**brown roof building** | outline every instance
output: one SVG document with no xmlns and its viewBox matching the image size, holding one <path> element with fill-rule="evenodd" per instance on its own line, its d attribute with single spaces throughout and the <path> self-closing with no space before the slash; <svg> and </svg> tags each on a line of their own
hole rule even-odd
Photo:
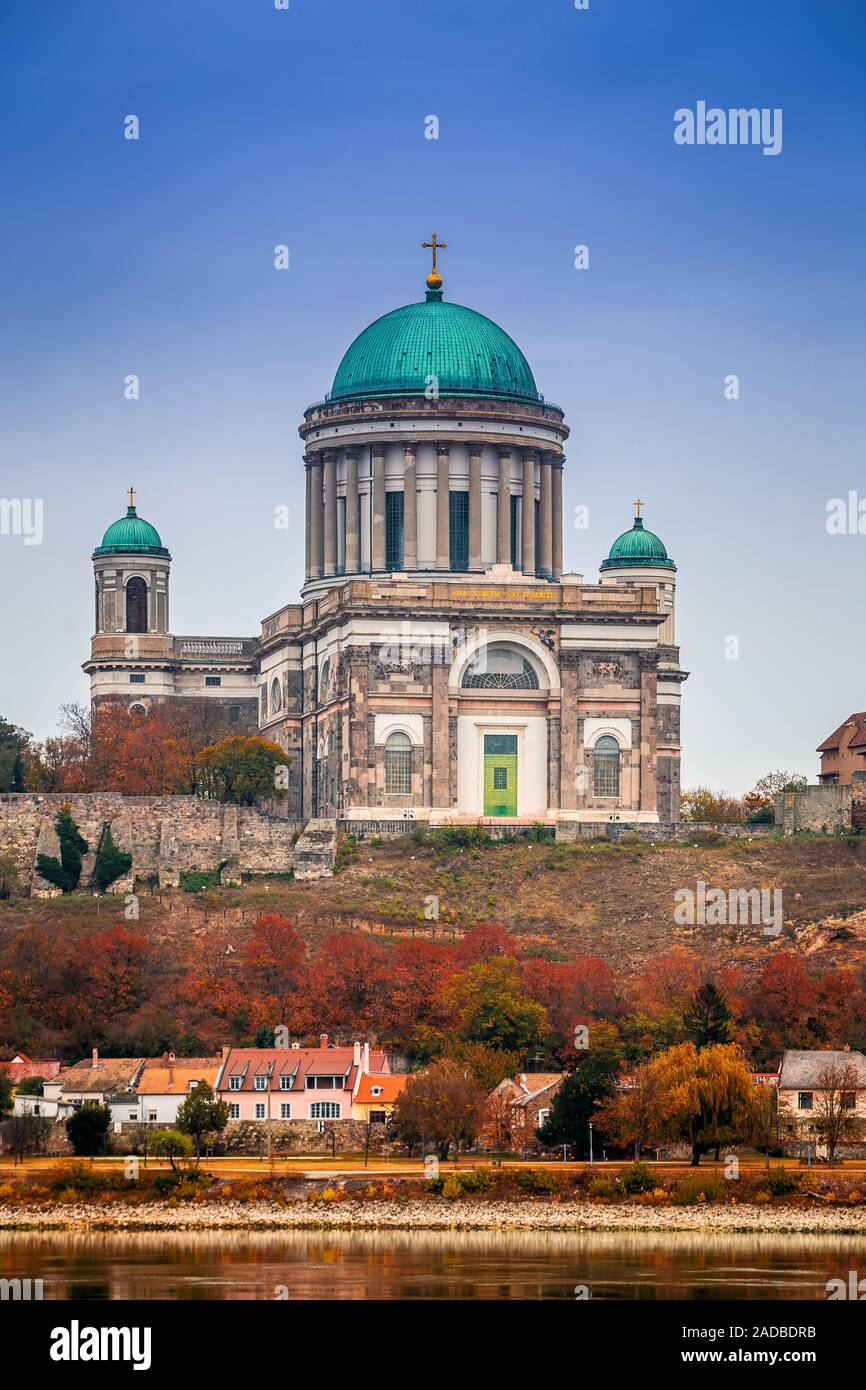
<svg viewBox="0 0 866 1390">
<path fill-rule="evenodd" d="M 819 781 L 824 784 L 850 785 L 855 779 L 856 772 L 866 775 L 866 711 L 852 714 L 816 749 L 821 755 Z"/>
</svg>

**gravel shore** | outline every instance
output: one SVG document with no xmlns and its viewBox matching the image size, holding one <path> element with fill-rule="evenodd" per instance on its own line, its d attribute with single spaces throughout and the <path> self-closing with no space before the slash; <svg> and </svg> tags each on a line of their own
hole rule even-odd
<svg viewBox="0 0 866 1390">
<path fill-rule="evenodd" d="M 303 1201 L 280 1205 L 264 1202 L 198 1203 L 174 1207 L 162 1202 L 137 1206 L 72 1204 L 44 1209 L 0 1205 L 0 1230 L 138 1231 L 159 1230 L 355 1230 L 592 1231 L 679 1231 L 866 1234 L 866 1207 L 741 1204 L 734 1205 L 658 1206 L 539 1201 L 501 1202 L 431 1200 L 401 1202 L 351 1200 L 328 1205 Z"/>
</svg>

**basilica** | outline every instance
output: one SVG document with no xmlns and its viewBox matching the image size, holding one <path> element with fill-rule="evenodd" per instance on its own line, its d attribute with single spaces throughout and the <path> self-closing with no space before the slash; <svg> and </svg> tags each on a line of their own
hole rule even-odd
<svg viewBox="0 0 866 1390">
<path fill-rule="evenodd" d="M 306 561 L 300 601 L 277 609 L 253 637 L 176 636 L 171 633 L 169 603 L 170 555 L 155 527 L 138 515 L 132 491 L 126 515 L 110 525 L 95 552 L 95 634 L 86 664 L 94 704 L 117 699 L 146 710 L 156 701 L 203 697 L 220 701 L 237 732 L 256 731 L 285 750 L 290 817 L 353 820 L 424 819 L 433 825 L 456 821 L 671 823 L 679 819 L 681 670 L 675 634 L 675 565 L 637 510 L 632 527 L 615 540 L 594 584 L 563 570 L 562 480 L 568 429 L 561 409 L 540 393 L 525 355 L 503 329 L 482 314 L 444 298 L 436 235 L 424 299 L 385 314 L 361 332 L 341 360 L 329 394 L 306 410 L 299 431 L 304 446 Z"/>
</svg>

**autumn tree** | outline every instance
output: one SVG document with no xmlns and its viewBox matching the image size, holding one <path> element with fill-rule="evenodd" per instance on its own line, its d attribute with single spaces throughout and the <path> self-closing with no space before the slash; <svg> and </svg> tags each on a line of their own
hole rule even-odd
<svg viewBox="0 0 866 1390">
<path fill-rule="evenodd" d="M 597 1114 L 599 1128 L 617 1145 L 624 1148 L 632 1147 L 634 1160 L 638 1161 L 644 1149 L 659 1146 L 664 1134 L 664 1125 L 660 1105 L 661 1089 L 651 1063 L 644 1063 L 623 1077 L 620 1088 L 599 1103 Z"/>
<path fill-rule="evenodd" d="M 781 793 L 803 791 L 808 785 L 808 777 L 787 771 L 778 770 L 766 774 L 757 780 L 752 790 L 743 797 L 743 804 L 746 811 L 751 817 L 761 810 L 773 810 L 776 796 Z"/>
<path fill-rule="evenodd" d="M 237 953 L 237 968 L 241 987 L 247 992 L 252 1004 L 252 1022 L 269 1025 L 271 1030 L 280 1024 L 296 1032 L 303 1032 L 312 1023 L 309 998 L 305 946 L 292 923 L 277 914 L 263 914 L 257 918 L 250 936 Z"/>
<path fill-rule="evenodd" d="M 742 801 L 728 795 L 723 791 L 715 792 L 703 785 L 682 791 L 681 802 L 681 820 L 685 822 L 718 824 L 742 822 L 746 817 Z"/>
<path fill-rule="evenodd" d="M 276 773 L 277 768 L 285 765 L 286 754 L 279 745 L 255 736 L 237 736 L 224 739 L 203 749 L 198 762 L 196 791 L 201 796 L 228 803 L 251 806 L 257 801 L 286 796 L 286 789 L 280 786 Z"/>
<path fill-rule="evenodd" d="M 834 1166 L 837 1147 L 843 1142 L 859 1142 L 863 1138 L 866 1127 L 863 1116 L 857 1111 L 857 1095 L 862 1083 L 858 1068 L 852 1063 L 827 1062 L 819 1069 L 813 1093 L 812 1123 L 815 1133 L 825 1142 L 829 1167 Z"/>
<path fill-rule="evenodd" d="M 434 1063 L 423 1072 L 411 1076 L 395 1104 L 393 1121 L 395 1134 L 411 1150 L 415 1143 L 433 1144 L 442 1160 L 447 1159 L 449 1151 L 453 1145 L 455 1165 L 458 1160 L 460 1148 L 468 1146 L 474 1142 L 484 1119 L 485 1096 L 463 1066 L 456 1062 L 446 1059 Z"/>
<path fill-rule="evenodd" d="M 712 1044 L 699 1051 L 692 1042 L 687 1042 L 671 1048 L 648 1063 L 653 1073 L 653 1083 L 658 1087 L 659 1111 L 668 1138 L 689 1142 L 692 1150 L 692 1165 L 697 1166 L 703 1153 L 722 1144 L 733 1143 L 748 1131 L 754 1089 L 751 1074 L 740 1048 L 733 1044 Z"/>
<path fill-rule="evenodd" d="M 545 1009 L 520 991 L 519 970 L 515 960 L 500 956 L 469 966 L 464 972 L 449 979 L 442 989 L 442 999 L 452 1016 L 456 1034 L 465 1042 L 479 1042 L 494 1048 L 523 1055 L 541 1043 L 547 1022 Z"/>
<path fill-rule="evenodd" d="M 366 934 L 341 932 L 330 935 L 318 950 L 310 968 L 310 1000 L 314 1015 L 319 1021 L 335 1028 L 344 1028 L 364 1034 L 377 1031 L 387 1021 L 390 984 L 390 966 L 388 950 Z"/>
</svg>

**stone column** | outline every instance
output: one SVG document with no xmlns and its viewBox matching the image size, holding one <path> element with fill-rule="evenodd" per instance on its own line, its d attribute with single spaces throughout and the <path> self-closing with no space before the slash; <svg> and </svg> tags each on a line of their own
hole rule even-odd
<svg viewBox="0 0 866 1390">
<path fill-rule="evenodd" d="M 446 664 L 434 663 L 431 673 L 432 699 L 432 771 L 431 790 L 432 806 L 446 810 L 450 805 L 450 747 L 448 682 L 449 668 Z"/>
<path fill-rule="evenodd" d="M 414 446 L 407 446 L 404 450 L 404 548 L 403 567 L 405 571 L 417 569 L 417 495 L 416 472 L 416 452 Z"/>
<path fill-rule="evenodd" d="M 470 570 L 480 570 L 482 566 L 482 488 L 481 475 L 482 453 L 480 445 L 471 445 L 469 452 L 470 480 L 469 485 L 469 525 L 468 564 Z"/>
<path fill-rule="evenodd" d="M 540 479 L 540 556 L 536 557 L 538 573 L 543 573 L 545 578 L 551 578 L 553 568 L 552 482 L 552 461 L 550 453 L 546 451 L 541 456 Z"/>
<path fill-rule="evenodd" d="M 311 475 L 309 458 L 305 457 L 304 461 L 305 469 L 305 577 L 309 579 L 311 572 Z"/>
<path fill-rule="evenodd" d="M 640 661 L 640 788 L 639 806 L 641 811 L 657 812 L 657 669 L 655 655 L 641 654 Z"/>
<path fill-rule="evenodd" d="M 562 481 L 563 461 L 562 455 L 554 455 L 552 462 L 552 525 L 553 577 L 557 581 L 561 578 L 563 559 Z"/>
<path fill-rule="evenodd" d="M 360 538 L 358 476 L 358 457 L 356 449 L 347 449 L 345 453 L 346 487 L 346 501 L 345 514 L 346 524 L 345 547 L 345 570 L 347 574 L 358 573 L 360 560 Z"/>
<path fill-rule="evenodd" d="M 523 450 L 522 542 L 522 570 L 524 574 L 532 575 L 536 573 L 535 541 L 535 488 L 534 484 L 536 453 L 532 450 Z"/>
<path fill-rule="evenodd" d="M 578 785 L 577 769 L 578 765 L 578 708 L 579 688 L 578 684 L 579 652 L 560 649 L 559 657 L 561 690 L 560 746 L 560 808 L 572 811 L 585 803 L 586 785 Z"/>
<path fill-rule="evenodd" d="M 511 539 L 510 528 L 511 494 L 510 490 L 511 470 L 511 450 L 499 450 L 498 512 L 497 563 L 507 565 L 511 565 Z"/>
<path fill-rule="evenodd" d="M 323 569 L 323 498 L 322 459 L 320 453 L 313 453 L 310 468 L 310 497 L 311 512 L 310 516 L 311 552 L 311 578 L 321 577 Z"/>
<path fill-rule="evenodd" d="M 449 468 L 450 446 L 446 444 L 439 444 L 437 448 L 436 538 L 436 570 L 448 570 L 450 566 L 449 485 Z"/>
<path fill-rule="evenodd" d="M 372 449 L 372 471 L 373 475 L 372 494 L 372 571 L 382 571 L 385 567 L 385 453 L 383 445 L 374 445 Z"/>
<path fill-rule="evenodd" d="M 332 577 L 336 572 L 337 548 L 337 508 L 336 485 L 336 457 L 334 449 L 325 449 L 324 457 L 324 577 Z"/>
</svg>

